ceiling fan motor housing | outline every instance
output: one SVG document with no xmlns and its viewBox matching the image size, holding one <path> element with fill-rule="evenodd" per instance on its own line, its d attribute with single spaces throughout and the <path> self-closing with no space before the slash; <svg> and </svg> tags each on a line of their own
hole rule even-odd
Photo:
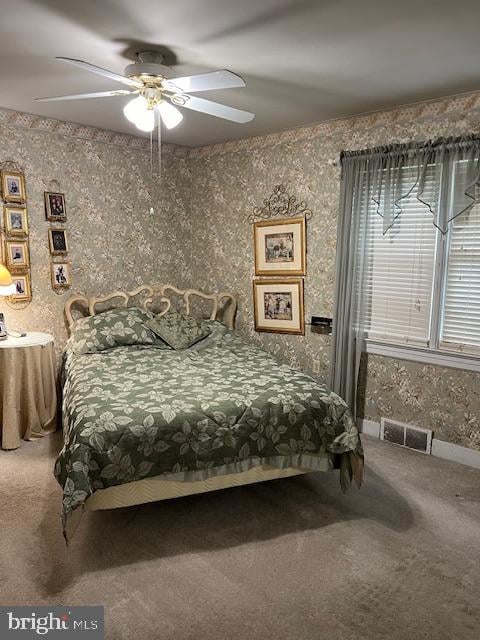
<svg viewBox="0 0 480 640">
<path fill-rule="evenodd" d="M 127 77 L 134 77 L 142 75 L 142 74 L 156 77 L 160 76 L 163 77 L 167 77 L 167 73 L 169 76 L 171 72 L 170 68 L 163 65 L 154 63 L 134 63 L 127 66 L 124 72 Z"/>
<path fill-rule="evenodd" d="M 164 56 L 158 52 L 152 51 L 145 51 L 137 53 L 137 62 L 127 66 L 124 72 L 127 77 L 149 76 L 153 78 L 163 79 L 171 76 L 172 72 L 171 68 L 163 64 L 164 60 Z"/>
</svg>

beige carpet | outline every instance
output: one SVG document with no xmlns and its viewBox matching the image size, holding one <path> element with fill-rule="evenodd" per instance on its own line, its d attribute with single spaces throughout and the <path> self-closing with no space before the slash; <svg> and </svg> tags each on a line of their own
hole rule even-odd
<svg viewBox="0 0 480 640">
<path fill-rule="evenodd" d="M 366 440 L 367 467 L 365 488 L 341 495 L 336 474 L 318 474 L 115 511 L 91 513 L 85 517 L 70 548 L 65 548 L 59 524 L 60 490 L 52 476 L 53 461 L 60 442 L 58 433 L 10 452 L 0 452 L 0 604 L 104 604 L 107 639 L 218 640 L 287 640 L 388 639 L 477 640 L 480 636 L 480 472 L 372 440 Z"/>
</svg>

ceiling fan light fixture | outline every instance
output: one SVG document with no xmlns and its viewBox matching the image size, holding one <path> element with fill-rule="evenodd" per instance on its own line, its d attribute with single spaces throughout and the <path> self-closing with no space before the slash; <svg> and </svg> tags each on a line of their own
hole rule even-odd
<svg viewBox="0 0 480 640">
<path fill-rule="evenodd" d="M 183 119 L 183 116 L 177 108 L 171 104 L 165 101 L 161 101 L 156 107 L 159 111 L 161 116 L 162 121 L 167 129 L 172 129 L 178 125 Z"/>
<path fill-rule="evenodd" d="M 128 102 L 125 106 L 123 110 L 125 117 L 139 129 L 146 132 L 154 131 L 154 116 L 153 109 L 149 109 L 147 101 L 143 96 L 138 96 L 138 97 Z"/>
<path fill-rule="evenodd" d="M 136 122 L 146 109 L 147 105 L 146 99 L 141 96 L 139 96 L 131 100 L 127 103 L 123 109 L 124 115 L 131 123 L 136 124 Z"/>
<path fill-rule="evenodd" d="M 142 131 L 149 132 L 153 131 L 155 124 L 154 113 L 153 109 L 146 109 L 142 114 L 134 123 L 137 128 Z"/>
</svg>

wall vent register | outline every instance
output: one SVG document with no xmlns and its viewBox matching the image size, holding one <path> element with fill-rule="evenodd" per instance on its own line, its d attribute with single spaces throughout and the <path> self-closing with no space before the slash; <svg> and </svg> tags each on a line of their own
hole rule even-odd
<svg viewBox="0 0 480 640">
<path fill-rule="evenodd" d="M 432 438 L 433 434 L 432 430 L 400 422 L 383 417 L 380 423 L 380 439 L 429 455 L 431 454 Z"/>
</svg>

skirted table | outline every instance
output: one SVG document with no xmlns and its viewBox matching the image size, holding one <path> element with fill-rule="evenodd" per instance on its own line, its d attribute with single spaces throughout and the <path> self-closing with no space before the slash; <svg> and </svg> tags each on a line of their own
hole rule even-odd
<svg viewBox="0 0 480 640">
<path fill-rule="evenodd" d="M 57 399 L 55 370 L 56 364 L 53 337 L 46 333 L 32 332 L 21 338 L 9 337 L 5 340 L 0 341 L 0 418 L 1 448 L 6 449 L 14 449 L 19 447 L 22 440 L 33 440 L 56 430 Z"/>
</svg>

